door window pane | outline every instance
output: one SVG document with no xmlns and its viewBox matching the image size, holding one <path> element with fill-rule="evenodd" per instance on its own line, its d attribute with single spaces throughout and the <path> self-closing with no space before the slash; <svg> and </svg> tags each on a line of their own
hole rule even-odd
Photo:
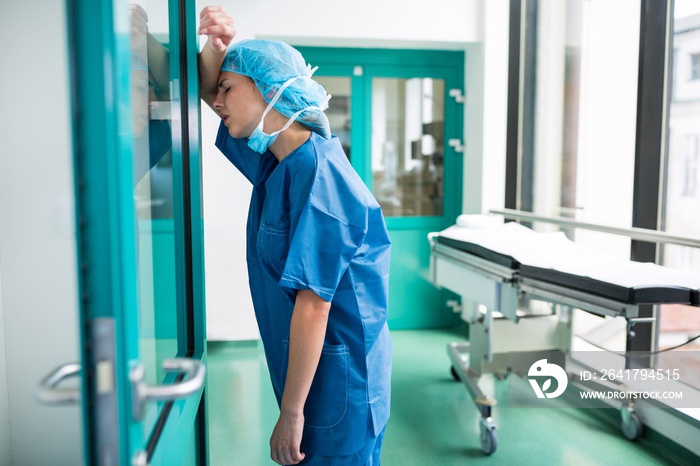
<svg viewBox="0 0 700 466">
<path fill-rule="evenodd" d="M 131 108 L 132 112 L 134 205 L 136 213 L 136 232 L 138 284 L 139 352 L 145 371 L 145 382 L 150 385 L 163 384 L 162 359 L 176 357 L 178 351 L 175 229 L 173 217 L 172 121 L 171 107 L 172 99 L 170 92 L 172 79 L 168 44 L 177 39 L 169 37 L 168 1 L 164 0 L 153 0 L 130 5 L 131 35 Z M 147 418 L 156 416 L 156 404 L 148 404 Z"/>
<path fill-rule="evenodd" d="M 700 190 L 697 185 L 700 181 L 700 84 L 698 72 L 700 68 L 700 3 L 694 0 L 675 0 L 674 5 L 673 49 L 672 66 L 669 77 L 670 91 L 668 130 L 668 149 L 663 183 L 664 191 L 662 226 L 665 230 L 676 235 L 700 238 Z M 659 347 L 664 348 L 683 343 L 700 328 L 700 315 L 695 307 L 676 305 L 663 305 L 661 309 Z M 676 245 L 665 245 L 661 251 L 662 264 L 681 270 L 700 271 L 700 249 Z M 696 351 L 700 349 L 697 341 L 683 348 Z"/>
<path fill-rule="evenodd" d="M 386 217 L 442 216 L 443 211 L 444 150 L 443 145 L 445 104 L 444 99 L 445 87 L 443 79 L 421 78 L 373 78 L 372 83 L 372 136 L 371 153 L 374 193 Z"/>
<path fill-rule="evenodd" d="M 323 86 L 332 97 L 329 102 L 329 107 L 325 112 L 329 120 L 332 133 L 338 137 L 347 156 L 351 158 L 351 77 L 341 77 L 317 76 L 313 78 Z"/>
</svg>

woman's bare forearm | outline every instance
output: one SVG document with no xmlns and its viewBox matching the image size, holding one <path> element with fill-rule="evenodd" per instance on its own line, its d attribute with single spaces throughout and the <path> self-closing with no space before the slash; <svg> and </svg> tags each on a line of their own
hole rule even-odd
<svg viewBox="0 0 700 466">
<path fill-rule="evenodd" d="M 213 110 L 213 103 L 217 95 L 219 71 L 221 67 L 226 54 L 225 52 L 219 53 L 207 44 L 199 55 L 199 60 L 200 96 Z"/>
<path fill-rule="evenodd" d="M 271 458 L 279 464 L 296 464 L 303 460 L 305 455 L 300 449 L 303 432 L 304 418 L 303 410 L 320 360 L 330 311 L 330 303 L 324 300 L 310 290 L 298 290 L 291 320 L 287 376 L 282 397 L 280 415 L 270 440 Z"/>
<path fill-rule="evenodd" d="M 235 26 L 231 17 L 220 6 L 207 6 L 200 13 L 200 21 L 199 34 L 207 35 L 207 42 L 198 57 L 199 61 L 200 97 L 213 109 L 213 103 L 216 97 L 219 73 L 228 48 L 236 34 Z"/>
<path fill-rule="evenodd" d="M 299 290 L 291 320 L 290 333 L 288 371 L 282 403 L 282 409 L 296 413 L 302 413 L 320 358 L 327 326 L 330 304 L 310 290 Z"/>
</svg>

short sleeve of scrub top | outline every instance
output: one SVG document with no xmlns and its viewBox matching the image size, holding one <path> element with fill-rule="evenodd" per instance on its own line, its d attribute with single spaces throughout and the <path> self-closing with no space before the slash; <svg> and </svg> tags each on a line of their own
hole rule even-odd
<svg viewBox="0 0 700 466">
<path fill-rule="evenodd" d="M 280 286 L 291 289 L 309 289 L 328 302 L 332 301 L 333 297 L 342 277 L 364 239 L 365 231 L 342 220 L 314 205 L 313 198 L 300 211 L 291 216 L 290 241 L 289 253 L 279 282 Z"/>
</svg>

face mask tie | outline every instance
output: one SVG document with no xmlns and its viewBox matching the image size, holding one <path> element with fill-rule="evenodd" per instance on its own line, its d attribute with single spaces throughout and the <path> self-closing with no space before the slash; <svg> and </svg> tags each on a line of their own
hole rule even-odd
<svg viewBox="0 0 700 466">
<path fill-rule="evenodd" d="M 289 127 L 304 111 L 315 110 L 323 111 L 319 106 L 310 106 L 298 111 L 292 115 L 281 129 L 272 133 L 268 134 L 263 131 L 265 117 L 274 106 L 281 96 L 284 90 L 297 79 L 310 79 L 310 76 L 298 76 L 291 78 L 284 83 L 275 94 L 263 113 L 261 120 L 248 139 L 248 146 L 253 150 L 261 154 L 265 153 L 268 149 L 276 140 L 278 135 Z M 330 96 L 329 94 L 324 103 L 326 108 Z M 317 68 L 310 69 L 311 75 Z"/>
</svg>

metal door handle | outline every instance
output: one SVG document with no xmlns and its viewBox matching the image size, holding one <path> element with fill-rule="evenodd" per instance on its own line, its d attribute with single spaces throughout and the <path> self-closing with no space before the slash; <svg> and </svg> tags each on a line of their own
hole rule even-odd
<svg viewBox="0 0 700 466">
<path fill-rule="evenodd" d="M 67 363 L 56 368 L 40 382 L 36 389 L 35 396 L 36 400 L 45 405 L 56 406 L 77 404 L 80 400 L 80 389 L 65 389 L 57 388 L 57 385 L 66 379 L 72 377 L 79 376 L 82 370 L 81 364 L 77 363 Z"/>
<path fill-rule="evenodd" d="M 130 371 L 130 380 L 132 384 L 132 412 L 134 420 L 140 420 L 143 415 L 143 405 L 149 401 L 169 401 L 184 398 L 197 392 L 202 388 L 206 372 L 206 367 L 201 361 L 189 358 L 163 359 L 162 367 L 166 372 L 175 373 L 186 373 L 182 381 L 169 385 L 148 386 L 144 381 L 144 369 L 142 365 L 138 365 Z"/>
</svg>

